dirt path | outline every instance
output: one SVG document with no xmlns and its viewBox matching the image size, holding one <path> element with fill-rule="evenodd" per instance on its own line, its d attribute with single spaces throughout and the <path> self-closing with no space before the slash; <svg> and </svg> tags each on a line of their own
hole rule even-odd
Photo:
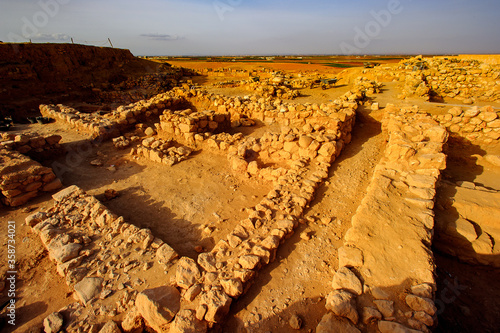
<svg viewBox="0 0 500 333">
<path fill-rule="evenodd" d="M 278 251 L 277 260 L 262 270 L 254 283 L 245 296 L 239 299 L 237 304 L 233 307 L 228 321 L 224 327 L 224 331 L 239 332 L 259 332 L 294 332 L 287 322 L 293 314 L 298 314 L 304 321 L 303 330 L 314 330 L 325 312 L 324 299 L 329 291 L 333 272 L 338 268 L 337 249 L 343 245 L 342 237 L 350 226 L 351 219 L 363 197 L 374 168 L 378 162 L 385 143 L 380 130 L 380 124 L 371 120 L 364 114 L 360 114 L 353 133 L 353 141 L 345 149 L 330 170 L 330 178 L 318 190 L 317 195 L 306 215 L 307 220 L 287 242 Z"/>
</svg>

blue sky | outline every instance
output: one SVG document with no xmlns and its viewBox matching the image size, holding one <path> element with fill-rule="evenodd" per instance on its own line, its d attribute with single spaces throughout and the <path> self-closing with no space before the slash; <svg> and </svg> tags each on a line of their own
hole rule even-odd
<svg viewBox="0 0 500 333">
<path fill-rule="evenodd" d="M 69 42 L 72 37 L 75 43 L 104 45 L 109 37 L 115 47 L 130 49 L 135 55 L 230 55 L 253 54 L 401 54 L 500 53 L 500 0 L 385 0 L 317 1 L 278 0 L 39 0 L 0 0 L 0 41 Z"/>
</svg>

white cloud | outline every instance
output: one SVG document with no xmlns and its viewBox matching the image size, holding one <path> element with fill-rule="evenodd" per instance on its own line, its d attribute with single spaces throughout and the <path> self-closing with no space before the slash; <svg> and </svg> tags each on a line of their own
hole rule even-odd
<svg viewBox="0 0 500 333">
<path fill-rule="evenodd" d="M 139 36 L 148 38 L 149 40 L 162 41 L 173 41 L 183 39 L 185 38 L 177 35 L 163 34 L 154 33 L 150 33 L 148 34 L 142 34 Z"/>
<path fill-rule="evenodd" d="M 43 33 L 39 33 L 31 37 L 32 40 L 41 41 L 68 41 L 72 38 L 70 36 L 62 33 L 49 34 Z"/>
</svg>

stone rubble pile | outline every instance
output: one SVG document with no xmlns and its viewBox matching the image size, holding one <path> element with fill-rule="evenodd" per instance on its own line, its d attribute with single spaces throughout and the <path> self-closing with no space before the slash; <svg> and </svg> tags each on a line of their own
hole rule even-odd
<svg viewBox="0 0 500 333">
<path fill-rule="evenodd" d="M 448 132 L 429 116 L 414 109 L 400 110 L 388 104 L 382 130 L 389 135 L 384 157 L 377 166 L 365 197 L 352 220 L 352 226 L 346 234 L 344 246 L 339 249 L 339 268 L 332 282 L 333 291 L 327 298 L 327 309 L 332 312 L 324 317 L 318 328 L 317 332 L 326 332 L 333 327 L 342 327 L 339 331 L 356 332 L 378 328 L 379 332 L 428 332 L 436 323 L 436 307 L 433 300 L 436 287 L 434 277 L 434 266 L 431 247 L 434 224 L 434 202 L 436 183 L 442 170 L 446 167 L 446 157 L 441 151 L 448 138 Z"/>
<path fill-rule="evenodd" d="M 126 135 L 128 136 L 123 136 L 117 137 L 112 139 L 113 145 L 118 149 L 125 149 L 129 147 L 133 141 L 138 141 L 140 137 L 136 136 L 132 136 Z M 136 140 L 132 140 L 133 137 Z"/>
<path fill-rule="evenodd" d="M 63 186 L 60 181 L 56 176 L 51 168 L 45 167 L 16 151 L 8 150 L 4 148 L 0 148 L 0 189 L 1 191 L 0 198 L 4 205 L 13 207 L 22 205 L 31 199 L 40 195 L 44 192 L 50 192 L 58 189 Z"/>
<path fill-rule="evenodd" d="M 454 134 L 463 137 L 471 142 L 475 142 L 480 141 L 487 144 L 497 142 L 500 138 L 500 112 L 495 110 L 490 106 L 480 108 L 476 106 L 464 111 L 461 107 L 455 107 L 449 110 L 446 115 L 439 115 L 432 117 L 437 121 L 447 128 L 452 135 Z"/>
<path fill-rule="evenodd" d="M 247 70 L 243 69 L 230 68 L 226 67 L 224 68 L 205 68 L 197 70 L 196 71 L 197 73 L 211 77 L 247 77 L 252 73 Z"/>
<path fill-rule="evenodd" d="M 227 81 L 222 81 L 214 83 L 210 86 L 217 88 L 233 88 L 241 86 L 244 83 L 240 80 L 229 80 Z"/>
<path fill-rule="evenodd" d="M 355 78 L 354 85 L 354 91 L 359 92 L 363 92 L 368 95 L 378 94 L 381 93 L 382 85 L 382 84 L 374 80 L 370 80 L 370 79 L 362 76 Z"/>
<path fill-rule="evenodd" d="M 219 82 L 212 84 L 212 87 L 221 88 L 230 88 L 241 87 L 249 91 L 254 92 L 257 96 L 266 98 L 270 97 L 274 97 L 287 100 L 291 100 L 300 96 L 300 92 L 294 89 L 303 88 L 293 83 L 298 81 L 293 81 L 289 84 L 284 82 L 273 82 L 273 78 L 262 78 L 257 81 L 251 80 L 232 80 Z"/>
<path fill-rule="evenodd" d="M 404 79 L 404 84 L 402 89 L 402 93 L 398 98 L 404 99 L 408 97 L 418 97 L 422 98 L 426 101 L 429 101 L 431 97 L 431 88 L 429 87 L 425 77 L 426 76 L 419 72 L 411 72 L 407 73 Z"/>
<path fill-rule="evenodd" d="M 38 161 L 42 161 L 63 154 L 65 151 L 58 142 L 63 138 L 59 135 L 42 136 L 37 133 L 29 133 L 17 135 L 14 134 L 4 133 L 0 141 L 0 146 L 10 150 L 15 150 Z"/>
<path fill-rule="evenodd" d="M 251 81 L 247 82 L 243 85 L 245 89 L 255 92 L 258 95 L 265 98 L 272 97 L 276 97 L 282 99 L 291 100 L 301 95 L 300 94 L 299 91 L 290 88 L 282 84 L 284 82 L 274 83 L 272 79 L 262 79 L 256 82 Z"/>
</svg>

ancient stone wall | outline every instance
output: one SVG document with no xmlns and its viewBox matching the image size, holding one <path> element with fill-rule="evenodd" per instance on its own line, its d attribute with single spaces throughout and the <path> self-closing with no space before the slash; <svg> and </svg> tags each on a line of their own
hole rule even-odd
<svg viewBox="0 0 500 333">
<path fill-rule="evenodd" d="M 288 129 L 261 141 L 246 139 L 240 133 L 232 144 L 228 144 L 227 153 L 235 171 L 250 172 L 249 151 L 269 151 L 267 145 L 280 144 L 276 151 L 285 151 L 293 157 L 285 167 L 275 170 L 270 177 L 273 181 L 273 188 L 260 203 L 247 209 L 248 218 L 238 222 L 231 233 L 219 241 L 211 251 L 200 253 L 196 261 L 186 257 L 179 258 L 176 252 L 146 229 L 141 229 L 127 223 L 112 213 L 93 197 L 74 186 L 55 194 L 56 205 L 46 212 L 35 213 L 26 220 L 40 236 L 57 265 L 59 273 L 64 276 L 85 308 L 80 305 L 72 305 L 65 310 L 72 311 L 73 322 L 69 324 L 68 333 L 91 329 L 126 311 L 121 327 L 128 332 L 145 325 L 158 332 L 169 330 L 205 332 L 208 327 L 223 322 L 231 304 L 248 289 L 255 275 L 261 268 L 274 260 L 278 246 L 292 235 L 305 209 L 313 199 L 316 190 L 328 174 L 331 165 L 348 141 L 355 119 L 355 106 L 330 114 L 330 119 L 337 119 L 336 132 L 323 130 L 314 131 L 313 127 Z M 142 143 L 150 150 L 168 149 L 169 143 L 151 136 Z M 140 280 L 134 277 L 138 270 L 148 270 L 148 274 L 139 274 Z M 255 146 L 260 144 L 266 148 L 260 150 Z M 357 105 L 357 100 L 353 99 L 350 105 Z M 221 133 L 214 136 L 224 136 L 229 134 Z M 208 134 L 209 140 L 214 140 L 212 135 Z"/>
<path fill-rule="evenodd" d="M 134 308 L 138 290 L 142 290 L 153 281 L 165 278 L 164 270 L 178 257 L 177 253 L 159 239 L 154 237 L 149 229 L 141 229 L 124 221 L 123 217 L 116 216 L 94 197 L 87 194 L 76 186 L 71 186 L 53 195 L 56 204 L 47 211 L 34 213 L 26 218 L 26 223 L 39 235 L 51 258 L 57 266 L 57 272 L 66 279 L 67 285 L 71 287 L 82 306 L 72 306 L 76 313 L 72 312 L 73 321 L 68 323 L 67 332 L 89 332 L 101 321 L 128 311 Z"/>
<path fill-rule="evenodd" d="M 198 133 L 212 133 L 216 134 L 229 131 L 231 127 L 231 121 L 230 114 L 226 113 L 217 113 L 213 111 L 194 112 L 190 109 L 179 111 L 172 111 L 166 110 L 160 117 L 160 124 L 157 128 L 167 134 L 179 136 L 184 135 L 193 136 Z"/>
<path fill-rule="evenodd" d="M 234 127 L 240 125 L 250 119 L 263 122 L 267 124 L 278 124 L 293 127 L 302 127 L 305 132 L 321 131 L 325 130 L 327 134 L 337 133 L 338 120 L 342 121 L 344 112 L 338 112 L 349 108 L 354 110 L 357 106 L 357 101 L 364 98 L 364 92 L 360 90 L 350 91 L 335 101 L 327 104 L 307 104 L 287 103 L 279 99 L 271 97 L 266 98 L 254 96 L 244 99 L 237 97 L 228 97 L 212 94 L 202 90 L 184 90 L 180 88 L 176 88 L 169 92 L 158 95 L 153 98 L 117 108 L 115 111 L 102 115 L 98 113 L 83 113 L 71 108 L 61 105 L 40 105 L 42 115 L 62 121 L 79 130 L 89 133 L 92 138 L 102 140 L 120 136 L 125 131 L 137 123 L 163 114 L 159 130 L 167 130 L 185 134 L 185 141 L 193 144 L 195 140 L 195 134 L 206 129 L 211 133 L 226 131 L 228 127 L 228 116 L 223 120 L 221 115 L 229 114 Z M 184 113 L 166 112 L 165 110 L 192 110 L 194 115 L 186 118 Z M 217 128 L 210 128 L 211 123 L 214 127 L 216 121 L 218 124 Z M 211 119 L 205 125 L 205 116 Z M 212 110 L 209 115 L 205 110 Z M 197 124 L 186 123 L 186 120 Z"/>
<path fill-rule="evenodd" d="M 394 77 L 399 77 L 400 81 L 406 82 L 402 97 L 414 95 L 428 97 L 430 93 L 443 97 L 455 98 L 464 101 L 464 103 L 472 104 L 475 100 L 482 101 L 494 101 L 496 102 L 500 100 L 500 85 L 498 81 L 500 77 L 500 65 L 491 65 L 475 60 L 470 60 L 440 57 L 428 58 L 417 57 L 403 60 L 398 68 L 399 72 L 393 73 Z"/>
<path fill-rule="evenodd" d="M 474 107 L 464 111 L 461 107 L 455 107 L 449 110 L 447 114 L 445 115 L 434 116 L 433 118 L 447 128 L 451 134 L 463 137 L 471 142 L 493 143 L 498 141 L 500 138 L 500 112 L 489 106 L 487 106 L 482 108 Z"/>
<path fill-rule="evenodd" d="M 105 119 L 97 113 L 84 113 L 72 108 L 60 104 L 58 105 L 42 105 L 39 106 L 42 116 L 54 119 L 62 122 L 79 131 L 87 133 L 94 139 L 107 138 L 118 135 L 119 133 L 115 122 Z"/>
<path fill-rule="evenodd" d="M 131 128 L 137 123 L 149 119 L 154 116 L 158 117 L 159 109 L 174 107 L 185 102 L 184 100 L 173 97 L 168 93 L 156 95 L 156 96 L 148 100 L 144 100 L 125 106 L 121 106 L 114 111 L 102 115 L 98 112 L 92 113 L 83 113 L 69 107 L 62 105 L 40 105 L 40 111 L 43 116 L 55 119 L 66 123 L 77 130 L 88 133 L 95 140 L 104 140 L 119 136 L 124 131 Z"/>
<path fill-rule="evenodd" d="M 247 173 L 252 176 L 267 180 L 274 180 L 281 175 L 280 168 L 269 167 L 262 169 L 262 165 L 294 161 L 304 158 L 314 158 L 323 153 L 322 146 L 328 143 L 336 145 L 336 139 L 346 143 L 350 142 L 350 132 L 354 123 L 354 118 L 357 101 L 362 98 L 362 94 L 347 93 L 340 101 L 326 105 L 315 105 L 287 104 L 282 111 L 275 109 L 266 112 L 254 111 L 254 102 L 238 103 L 238 99 L 223 97 L 214 99 L 212 95 L 200 91 L 196 92 L 188 91 L 186 99 L 201 109 L 200 105 L 216 108 L 221 112 L 227 112 L 218 114 L 213 111 L 195 113 L 190 109 L 182 111 L 166 111 L 160 118 L 161 123 L 156 125 L 159 136 L 166 140 L 175 140 L 183 144 L 187 144 L 194 149 L 203 149 L 227 154 L 231 168 L 236 172 Z M 277 133 L 269 132 L 259 138 L 251 137 L 244 139 L 242 135 L 238 133 L 233 135 L 227 133 L 211 134 L 220 128 L 227 130 L 233 115 L 241 120 L 247 119 L 259 121 L 262 119 L 271 124 L 275 123 L 283 126 Z M 210 121 L 205 118 L 206 113 L 215 120 L 211 130 Z M 261 102 L 266 105 L 266 100 Z M 246 118 L 241 118 L 243 113 Z M 203 121 L 203 127 L 199 124 Z M 217 119 L 219 124 L 216 128 Z"/>
<path fill-rule="evenodd" d="M 55 157 L 55 156 L 63 154 L 65 150 L 61 146 L 59 142 L 63 138 L 59 135 L 42 136 L 36 133 L 32 133 L 17 135 L 5 133 L 0 141 L 0 145 L 10 150 L 15 150 L 36 160 L 41 161 Z"/>
<path fill-rule="evenodd" d="M 177 96 L 183 97 L 198 109 L 214 110 L 220 113 L 230 113 L 232 122 L 236 122 L 248 118 L 260 121 L 269 124 L 275 123 L 292 127 L 304 126 L 308 124 L 314 127 L 315 125 L 324 126 L 328 124 L 325 120 L 330 119 L 329 114 L 335 114 L 340 110 L 344 108 L 357 108 L 356 101 L 361 99 L 365 96 L 360 92 L 349 92 L 335 101 L 327 104 L 318 104 L 312 103 L 302 104 L 282 101 L 281 99 L 269 97 L 268 98 L 253 96 L 247 98 L 235 97 L 227 97 L 208 93 L 202 90 L 194 90 L 187 91 L 176 89 L 174 91 Z M 332 128 L 332 133 L 336 132 L 335 128 Z"/>
<path fill-rule="evenodd" d="M 0 148 L 0 188 L 1 192 L 0 199 L 5 205 L 14 207 L 22 205 L 31 199 L 38 196 L 44 192 L 50 192 L 60 188 L 63 185 L 50 168 L 45 167 L 16 151 L 8 150 L 4 148 Z"/>
<path fill-rule="evenodd" d="M 197 72 L 197 73 L 211 77 L 238 77 L 247 78 L 252 74 L 249 71 L 240 69 L 223 68 L 215 69 L 209 68 L 205 68 L 203 69 L 195 71 Z"/>
<path fill-rule="evenodd" d="M 339 269 L 335 275 L 332 284 L 334 291 L 328 296 L 326 307 L 331 312 L 324 317 L 318 328 L 318 332 L 327 332 L 329 328 L 339 325 L 346 331 L 357 332 L 353 324 L 364 330 L 368 327 L 376 327 L 382 332 L 409 331 L 408 327 L 426 333 L 435 323 L 436 307 L 433 301 L 435 289 L 434 266 L 431 248 L 434 219 L 433 209 L 436 183 L 446 164 L 446 157 L 442 152 L 442 148 L 448 137 L 446 129 L 431 119 L 429 115 L 399 110 L 388 104 L 382 130 L 389 135 L 384 157 L 377 166 L 366 195 L 352 220 L 352 226 L 345 236 L 345 244 L 339 251 Z"/>
<path fill-rule="evenodd" d="M 150 160 L 157 163 L 162 163 L 166 165 L 171 166 L 180 162 L 188 158 L 192 151 L 192 150 L 186 147 L 176 147 L 173 145 L 171 140 L 164 140 L 153 137 L 145 138 L 138 147 L 131 150 L 131 155 L 136 155 Z"/>
</svg>

